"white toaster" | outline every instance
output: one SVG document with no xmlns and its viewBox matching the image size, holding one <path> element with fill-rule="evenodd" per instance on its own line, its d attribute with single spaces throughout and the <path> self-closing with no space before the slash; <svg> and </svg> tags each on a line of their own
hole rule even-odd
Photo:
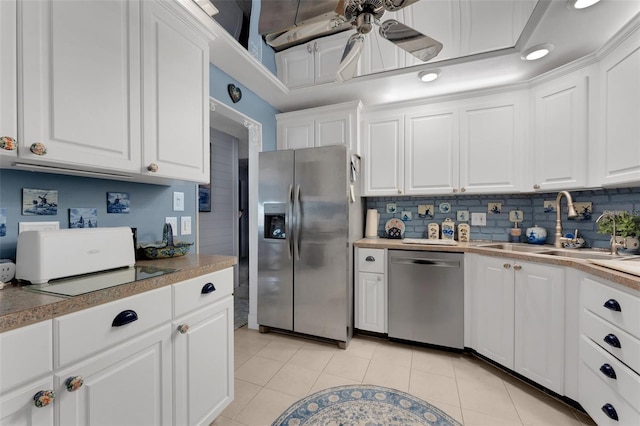
<svg viewBox="0 0 640 426">
<path fill-rule="evenodd" d="M 100 228 L 65 229 L 45 231 L 25 231 L 18 234 L 16 261 L 16 279 L 29 281 L 33 284 L 42 284 L 54 279 L 124 267 L 133 266 L 135 262 L 135 256 L 132 230 L 128 227 L 106 227 Z"/>
</svg>

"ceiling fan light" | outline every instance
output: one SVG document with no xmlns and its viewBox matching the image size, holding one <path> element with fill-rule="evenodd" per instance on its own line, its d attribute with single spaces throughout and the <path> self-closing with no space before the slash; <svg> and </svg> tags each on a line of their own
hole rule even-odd
<svg viewBox="0 0 640 426">
<path fill-rule="evenodd" d="M 418 74 L 418 78 L 423 82 L 431 82 L 435 80 L 439 77 L 441 71 L 439 69 L 435 70 L 428 70 L 422 71 Z"/>
<path fill-rule="evenodd" d="M 554 47 L 552 44 L 540 44 L 542 45 L 537 45 L 530 48 L 523 52 L 521 59 L 529 61 L 540 59 L 544 57 L 552 51 Z"/>
<path fill-rule="evenodd" d="M 601 0 L 569 0 L 569 3 L 573 8 L 578 9 L 582 9 L 587 8 L 599 2 Z"/>
</svg>

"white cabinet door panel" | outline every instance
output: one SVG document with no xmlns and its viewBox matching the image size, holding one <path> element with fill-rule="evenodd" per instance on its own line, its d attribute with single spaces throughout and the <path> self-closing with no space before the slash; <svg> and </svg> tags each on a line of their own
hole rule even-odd
<svg viewBox="0 0 640 426">
<path fill-rule="evenodd" d="M 534 146 L 533 185 L 532 189 L 547 190 L 564 190 L 574 188 L 584 187 L 586 183 L 587 157 L 587 133 L 588 93 L 589 77 L 581 73 L 577 75 L 565 77 L 544 86 L 534 89 L 535 116 L 534 121 Z"/>
<path fill-rule="evenodd" d="M 18 122 L 17 113 L 17 41 L 16 14 L 17 0 L 4 0 L 0 2 L 0 56 L 2 60 L 0 63 L 0 137 L 10 137 L 17 141 L 17 126 Z M 0 149 L 0 156 L 7 156 L 16 157 L 17 150 L 11 151 Z"/>
<path fill-rule="evenodd" d="M 19 426 L 54 426 L 54 412 L 56 401 L 44 407 L 36 407 L 33 398 L 36 393 L 45 390 L 54 390 L 52 375 L 28 384 L 8 393 L 3 394 L 0 398 L 0 424 L 4 425 Z"/>
<path fill-rule="evenodd" d="M 386 326 L 385 316 L 386 310 L 386 295 L 384 274 L 362 272 L 358 272 L 357 293 L 356 297 L 357 303 L 356 322 L 356 328 L 369 331 L 383 333 L 387 333 Z"/>
<path fill-rule="evenodd" d="M 321 38 L 313 42 L 315 54 L 315 84 L 331 82 L 335 81 L 336 72 L 344 51 L 348 37 L 354 32 L 350 31 L 346 31 L 336 36 Z"/>
<path fill-rule="evenodd" d="M 548 388 L 559 394 L 563 394 L 564 388 L 564 272 L 563 268 L 524 262 L 515 262 L 521 268 L 515 272 L 515 371 Z"/>
<path fill-rule="evenodd" d="M 476 104 L 462 106 L 461 119 L 460 178 L 461 192 L 483 193 L 492 192 L 518 192 L 520 188 L 522 165 L 525 160 L 522 155 L 523 148 L 525 144 L 526 123 L 523 119 L 524 106 L 517 92 L 504 95 L 490 97 Z"/>
<path fill-rule="evenodd" d="M 315 78 L 314 74 L 315 70 L 313 51 L 313 43 L 295 47 L 276 53 L 276 59 L 278 64 L 277 69 L 278 78 L 289 88 L 294 88 L 302 86 L 314 84 Z"/>
<path fill-rule="evenodd" d="M 364 181 L 363 196 L 397 195 L 402 193 L 404 186 L 403 180 L 404 148 L 404 120 L 402 115 L 391 116 L 387 115 L 370 117 L 365 120 L 364 125 L 363 155 L 364 161 L 363 167 Z"/>
<path fill-rule="evenodd" d="M 58 2 L 32 1 L 20 2 L 22 20 L 21 24 L 22 46 L 22 139 L 20 143 L 20 157 L 33 162 L 51 162 L 71 164 L 90 169 L 94 166 L 111 170 L 138 171 L 140 166 L 141 121 L 140 56 L 140 5 L 138 1 L 102 1 L 84 2 Z M 46 144 L 47 154 L 41 157 L 31 153 L 28 148 L 35 142 Z"/>
<path fill-rule="evenodd" d="M 144 98 L 144 163 L 145 167 L 154 162 L 158 167 L 157 173 L 146 172 L 155 176 L 181 179 L 199 182 L 209 182 L 209 57 L 208 41 L 158 1 L 143 1 L 144 26 L 143 45 L 144 62 L 143 66 Z"/>
<path fill-rule="evenodd" d="M 279 121 L 277 124 L 277 131 L 278 135 L 277 146 L 277 150 L 307 148 L 314 147 L 315 143 L 314 123 L 314 119 L 297 119 L 299 120 L 283 121 Z"/>
<path fill-rule="evenodd" d="M 344 112 L 341 113 L 329 114 L 317 117 L 315 121 L 315 133 L 316 137 L 315 146 L 342 145 L 350 146 L 350 143 L 352 131 L 351 130 L 354 125 L 352 115 Z"/>
<path fill-rule="evenodd" d="M 601 62 L 602 114 L 604 122 L 602 126 L 602 140 L 605 148 L 603 153 L 605 168 L 601 184 L 606 185 L 613 185 L 640 181 L 640 116 L 640 33 L 635 34 Z"/>
<path fill-rule="evenodd" d="M 405 174 L 405 195 L 417 194 L 421 195 L 451 193 L 458 188 L 458 120 L 457 111 L 453 111 L 410 113 L 405 118 L 405 156 L 404 160 Z"/>
</svg>

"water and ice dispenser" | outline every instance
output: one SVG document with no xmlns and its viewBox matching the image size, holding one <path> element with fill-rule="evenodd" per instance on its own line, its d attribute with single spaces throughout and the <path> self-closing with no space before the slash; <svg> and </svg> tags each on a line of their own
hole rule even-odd
<svg viewBox="0 0 640 426">
<path fill-rule="evenodd" d="M 286 239 L 286 203 L 264 203 L 264 239 Z"/>
</svg>

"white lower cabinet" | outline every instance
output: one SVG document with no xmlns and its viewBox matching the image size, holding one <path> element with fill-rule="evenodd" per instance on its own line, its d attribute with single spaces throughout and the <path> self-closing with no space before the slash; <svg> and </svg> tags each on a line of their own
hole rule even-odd
<svg viewBox="0 0 640 426">
<path fill-rule="evenodd" d="M 169 325 L 165 325 L 136 337 L 119 346 L 107 350 L 101 354 L 59 371 L 55 373 L 56 405 L 56 424 L 61 425 L 91 426 L 96 425 L 172 425 L 171 400 L 171 331 Z M 74 380 L 83 382 L 81 386 L 74 391 L 72 384 Z"/>
<path fill-rule="evenodd" d="M 174 408 L 175 425 L 209 425 L 233 400 L 234 392 L 233 321 L 233 273 L 231 268 L 191 280 L 174 286 L 174 313 L 198 306 L 202 306 L 173 320 Z"/>
<path fill-rule="evenodd" d="M 0 425 L 114 426 L 160 426 L 209 425 L 233 401 L 233 268 L 228 268 L 191 279 L 0 334 Z M 34 398 L 39 392 L 47 392 L 40 407 L 36 406 Z"/>
<path fill-rule="evenodd" d="M 40 392 L 54 392 L 52 372 L 53 349 L 52 338 L 52 322 L 48 320 L 0 334 L 0 425 L 53 425 L 54 415 L 53 399 L 48 405 L 35 406 L 34 396 Z"/>
<path fill-rule="evenodd" d="M 357 269 L 356 273 L 355 304 L 355 328 L 361 330 L 383 333 L 387 333 L 387 296 L 386 251 L 382 249 L 356 248 Z"/>
<path fill-rule="evenodd" d="M 581 283 L 580 314 L 579 379 L 579 402 L 598 425 L 640 425 L 640 347 L 640 298 L 626 289 L 604 280 L 590 276 L 585 276 Z"/>
<path fill-rule="evenodd" d="M 54 426 L 54 403 L 45 406 L 37 407 L 34 402 L 34 396 L 41 391 L 51 391 L 54 389 L 53 384 L 53 379 L 50 375 L 44 378 L 19 387 L 0 396 L 0 425 L 23 426 Z"/>
<path fill-rule="evenodd" d="M 467 255 L 474 266 L 469 271 L 473 271 L 468 288 L 472 290 L 471 329 L 471 343 L 478 353 L 534 381 L 559 394 L 564 394 L 564 268 L 508 259 L 475 255 Z"/>
</svg>

